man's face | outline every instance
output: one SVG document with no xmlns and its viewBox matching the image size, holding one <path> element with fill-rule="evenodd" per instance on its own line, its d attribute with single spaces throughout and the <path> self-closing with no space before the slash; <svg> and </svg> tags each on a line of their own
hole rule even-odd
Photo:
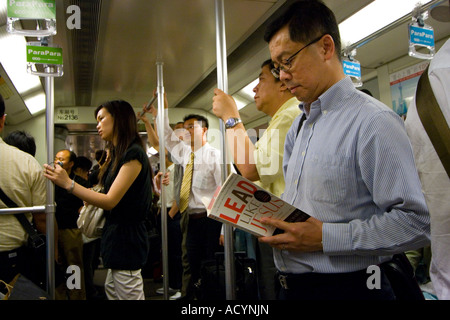
<svg viewBox="0 0 450 320">
<path fill-rule="evenodd" d="M 281 82 L 276 80 L 272 74 L 270 70 L 270 65 L 265 65 L 262 69 L 259 77 L 259 81 L 257 85 L 253 90 L 255 94 L 254 98 L 256 106 L 258 110 L 268 114 L 270 113 L 270 109 L 273 105 L 277 103 L 278 95 L 280 92 Z"/>
<path fill-rule="evenodd" d="M 200 146 L 201 146 L 204 132 L 206 132 L 206 128 L 202 128 L 202 123 L 196 119 L 189 119 L 184 122 L 185 135 L 183 140 L 187 143 L 189 143 L 190 141 L 191 146 L 194 146 L 194 143 L 199 145 Z"/>
<path fill-rule="evenodd" d="M 63 151 L 59 151 L 55 156 L 55 158 L 54 162 L 56 163 L 61 162 L 64 164 L 62 166 L 69 174 L 74 164 L 71 160 L 70 162 L 70 152 L 69 152 L 66 150 L 61 150 Z"/>
<path fill-rule="evenodd" d="M 310 103 L 316 100 L 319 95 L 320 79 L 327 76 L 322 74 L 321 65 L 321 59 L 319 53 L 319 47 L 317 42 L 307 47 L 292 58 L 290 70 L 280 71 L 280 80 L 284 82 L 289 90 L 297 99 L 306 103 Z M 288 25 L 278 31 L 272 38 L 269 43 L 269 48 L 272 60 L 277 67 L 306 45 L 305 43 L 294 42 L 290 39 Z"/>
</svg>

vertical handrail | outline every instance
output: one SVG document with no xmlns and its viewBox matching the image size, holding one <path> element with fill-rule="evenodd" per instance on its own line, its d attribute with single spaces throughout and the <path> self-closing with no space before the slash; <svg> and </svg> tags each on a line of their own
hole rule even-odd
<svg viewBox="0 0 450 320">
<path fill-rule="evenodd" d="M 55 297 L 55 242 L 54 230 L 55 226 L 54 222 L 55 214 L 55 203 L 54 184 L 48 179 L 46 179 L 46 228 L 47 250 L 47 290 L 50 296 L 54 301 Z M 45 79 L 46 107 L 46 132 L 47 154 L 47 163 L 52 163 L 54 158 L 54 78 L 51 76 L 46 76 Z M 51 66 L 46 66 L 44 71 L 51 73 Z"/>
<path fill-rule="evenodd" d="M 165 116 L 164 99 L 163 65 L 162 61 L 156 63 L 157 69 L 157 94 L 159 121 L 157 130 L 159 138 L 160 171 L 164 173 L 166 172 L 165 150 L 164 127 L 164 118 Z M 167 217 L 166 194 L 165 187 L 161 182 L 161 193 L 160 197 L 161 205 L 161 217 L 162 239 L 162 253 L 163 275 L 163 279 L 164 299 L 169 300 L 169 278 L 168 253 Z"/>
<path fill-rule="evenodd" d="M 225 26 L 224 9 L 224 0 L 215 0 L 216 26 L 216 42 L 217 68 L 218 88 L 227 93 L 228 91 L 227 62 Z M 233 231 L 231 225 L 224 224 L 224 253 L 225 275 L 226 300 L 235 300 L 235 274 L 233 242 Z M 221 141 L 222 155 L 222 183 L 225 181 L 228 175 L 226 137 L 223 120 L 219 120 L 222 139 Z"/>
</svg>

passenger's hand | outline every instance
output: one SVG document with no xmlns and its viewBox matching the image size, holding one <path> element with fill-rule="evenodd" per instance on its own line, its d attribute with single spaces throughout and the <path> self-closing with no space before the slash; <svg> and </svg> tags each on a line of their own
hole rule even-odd
<svg viewBox="0 0 450 320">
<path fill-rule="evenodd" d="M 156 119 L 158 112 L 157 108 L 154 107 L 154 105 L 151 105 L 148 112 L 152 114 L 154 118 L 155 119 Z"/>
<path fill-rule="evenodd" d="M 154 178 L 156 186 L 159 188 L 161 187 L 161 180 L 162 172 L 159 171 L 155 176 Z"/>
<path fill-rule="evenodd" d="M 276 249 L 306 252 L 322 251 L 323 248 L 322 243 L 322 222 L 310 216 L 305 222 L 289 223 L 282 220 L 270 218 L 264 218 L 260 220 L 264 224 L 270 225 L 283 230 L 286 232 L 274 236 L 262 237 L 258 238 L 260 242 L 268 244 Z"/>
<path fill-rule="evenodd" d="M 171 207 L 171 208 L 168 213 L 169 216 L 172 220 L 178 212 L 178 208 L 176 207 Z"/>
<path fill-rule="evenodd" d="M 221 90 L 216 88 L 214 91 L 213 104 L 213 113 L 219 118 L 225 121 L 231 117 L 235 117 L 240 118 L 236 103 L 232 96 L 227 94 Z"/>
<path fill-rule="evenodd" d="M 50 166 L 52 165 L 44 164 L 44 177 L 48 178 L 50 180 L 55 184 L 67 190 L 71 187 L 72 181 L 67 173 L 65 169 L 61 168 L 63 167 L 58 164 L 55 164 L 55 167 Z"/>
<path fill-rule="evenodd" d="M 140 112 L 136 113 L 138 114 L 136 115 L 138 119 L 143 121 L 145 123 L 149 123 L 149 119 L 147 118 L 146 113 L 150 113 L 150 111 L 146 109 L 147 104 L 144 104 L 143 107 L 142 111 L 144 111 L 142 112 L 144 113 Z M 142 113 L 142 115 L 141 117 L 141 113 Z"/>
<path fill-rule="evenodd" d="M 165 184 L 163 185 L 168 186 L 170 182 L 170 174 L 171 173 L 167 172 L 164 174 L 164 178 L 162 180 L 162 184 Z"/>
<path fill-rule="evenodd" d="M 167 94 L 168 93 L 164 92 L 164 108 L 167 109 L 168 109 L 168 105 Z M 153 96 L 156 96 L 157 94 L 157 88 L 155 88 L 153 92 Z M 155 117 L 157 116 L 155 115 L 154 115 Z"/>
<path fill-rule="evenodd" d="M 161 183 L 165 185 L 166 186 L 168 186 L 170 182 L 169 176 L 169 172 L 166 172 L 162 178 L 163 174 L 162 172 L 158 172 L 155 177 L 155 182 L 159 188 L 160 185 L 161 187 Z"/>
</svg>

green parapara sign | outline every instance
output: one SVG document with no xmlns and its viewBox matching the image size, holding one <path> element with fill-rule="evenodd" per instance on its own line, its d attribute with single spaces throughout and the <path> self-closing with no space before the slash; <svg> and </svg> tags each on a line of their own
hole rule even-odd
<svg viewBox="0 0 450 320">
<path fill-rule="evenodd" d="M 7 15 L 9 18 L 30 19 L 56 19 L 56 0 L 7 0 Z"/>
<path fill-rule="evenodd" d="M 53 47 L 39 46 L 27 45 L 27 62 L 32 63 L 46 64 L 63 65 L 63 59 L 62 48 Z"/>
</svg>

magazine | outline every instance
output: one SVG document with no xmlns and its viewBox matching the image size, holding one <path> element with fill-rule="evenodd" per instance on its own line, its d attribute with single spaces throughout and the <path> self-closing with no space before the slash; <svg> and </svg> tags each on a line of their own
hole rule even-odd
<svg viewBox="0 0 450 320">
<path fill-rule="evenodd" d="M 261 219 L 265 217 L 279 219 L 288 222 L 299 222 L 306 221 L 310 216 L 304 212 L 296 208 L 289 204 L 245 178 L 232 172 L 223 185 L 218 187 L 215 192 L 212 199 L 202 199 L 207 209 L 208 217 L 226 223 L 250 233 L 256 236 L 269 236 L 284 232 L 272 226 L 262 224 Z"/>
</svg>

